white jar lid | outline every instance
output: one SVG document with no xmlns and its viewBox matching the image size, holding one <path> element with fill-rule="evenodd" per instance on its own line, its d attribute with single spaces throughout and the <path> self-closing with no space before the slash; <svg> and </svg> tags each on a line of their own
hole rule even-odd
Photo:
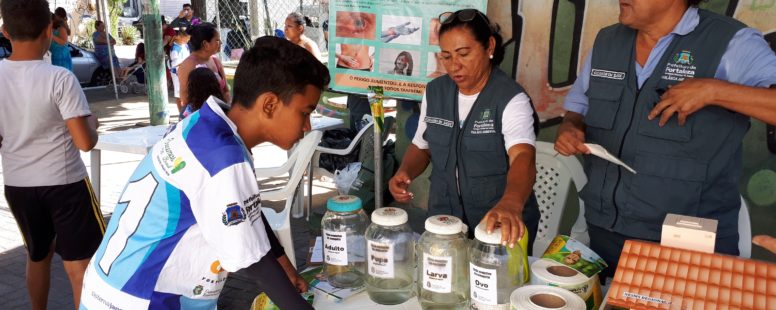
<svg viewBox="0 0 776 310">
<path fill-rule="evenodd" d="M 373 211 L 371 217 L 372 223 L 382 226 L 395 226 L 405 224 L 408 220 L 408 216 L 406 211 L 402 209 L 390 207 L 382 207 L 384 208 L 379 208 Z"/>
<path fill-rule="evenodd" d="M 494 244 L 498 245 L 501 244 L 501 228 L 494 228 L 493 232 L 488 235 L 487 228 L 487 224 L 484 222 L 476 226 L 474 234 L 476 239 L 482 242 L 490 244 Z"/>
<path fill-rule="evenodd" d="M 461 220 L 454 216 L 448 215 L 437 215 L 428 218 L 425 222 L 425 229 L 430 232 L 436 234 L 448 235 L 457 234 L 461 233 L 463 224 Z"/>
</svg>

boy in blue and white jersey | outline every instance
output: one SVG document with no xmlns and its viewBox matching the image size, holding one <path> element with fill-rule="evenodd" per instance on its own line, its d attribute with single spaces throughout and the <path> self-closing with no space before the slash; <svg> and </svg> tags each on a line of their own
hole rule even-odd
<svg viewBox="0 0 776 310">
<path fill-rule="evenodd" d="M 151 150 L 130 178 L 103 239 L 86 272 L 81 303 L 81 309 L 192 309 L 214 309 L 228 272 L 244 270 L 257 281 L 260 287 L 283 309 L 312 309 L 297 293 L 307 289 L 307 284 L 295 271 L 261 213 L 259 191 L 249 150 L 260 143 L 268 141 L 288 150 L 311 128 L 309 116 L 316 106 L 322 90 L 329 80 L 328 70 L 304 49 L 279 38 L 263 37 L 244 55 L 235 73 L 234 101 L 230 110 L 225 111 L 218 99 L 211 97 L 203 107 L 182 121 Z"/>
</svg>

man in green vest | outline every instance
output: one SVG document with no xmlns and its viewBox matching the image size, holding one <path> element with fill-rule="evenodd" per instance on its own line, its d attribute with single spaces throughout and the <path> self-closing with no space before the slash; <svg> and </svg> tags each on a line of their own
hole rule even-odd
<svg viewBox="0 0 776 310">
<path fill-rule="evenodd" d="M 660 240 L 662 221 L 668 212 L 719 220 L 715 252 L 738 255 L 738 213 L 741 206 L 737 184 L 742 173 L 742 140 L 749 127 L 750 116 L 770 124 L 776 123 L 776 57 L 760 33 L 733 19 L 696 8 L 700 0 L 620 0 L 619 23 L 600 30 L 580 75 L 567 96 L 564 107 L 567 111 L 555 142 L 555 149 L 564 156 L 585 154 L 584 169 L 589 181 L 579 193 L 584 202 L 592 249 L 602 256 L 610 266 L 603 276 L 613 276 L 625 239 Z M 591 154 L 585 143 L 599 144 L 634 169 L 635 174 Z"/>
</svg>

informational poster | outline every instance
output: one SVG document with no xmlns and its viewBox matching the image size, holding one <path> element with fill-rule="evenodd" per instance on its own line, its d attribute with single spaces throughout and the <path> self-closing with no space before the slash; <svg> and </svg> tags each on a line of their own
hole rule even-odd
<svg viewBox="0 0 776 310">
<path fill-rule="evenodd" d="M 334 90 L 351 93 L 366 94 L 369 86 L 382 86 L 386 97 L 420 100 L 429 81 L 446 73 L 438 58 L 440 50 L 438 43 L 439 16 L 447 12 L 454 12 L 461 9 L 472 8 L 485 12 L 488 0 L 330 0 L 330 9 L 330 30 L 330 50 L 328 63 L 333 80 L 331 85 Z"/>
</svg>

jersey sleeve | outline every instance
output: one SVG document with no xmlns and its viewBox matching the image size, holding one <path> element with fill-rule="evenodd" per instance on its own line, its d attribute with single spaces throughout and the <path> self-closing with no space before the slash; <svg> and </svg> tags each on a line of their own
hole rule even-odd
<svg viewBox="0 0 776 310">
<path fill-rule="evenodd" d="M 74 75 L 65 69 L 63 69 L 56 72 L 59 78 L 56 79 L 55 89 L 52 93 L 53 99 L 56 103 L 63 120 L 67 120 L 73 118 L 91 115 L 91 112 L 85 95 L 79 83 Z"/>
<path fill-rule="evenodd" d="M 243 162 L 226 168 L 211 177 L 201 190 L 199 195 L 190 201 L 192 212 L 206 241 L 215 251 L 223 268 L 231 273 L 247 267 L 257 262 L 270 251 L 271 246 L 267 235 L 267 231 L 261 218 L 260 198 L 258 185 L 249 163 Z"/>
<path fill-rule="evenodd" d="M 502 135 L 504 136 L 505 148 L 507 153 L 512 146 L 519 144 L 524 144 L 535 145 L 536 136 L 534 130 L 534 124 L 533 111 L 529 97 L 524 93 L 520 93 L 511 99 L 505 108 L 502 117 Z"/>
</svg>

